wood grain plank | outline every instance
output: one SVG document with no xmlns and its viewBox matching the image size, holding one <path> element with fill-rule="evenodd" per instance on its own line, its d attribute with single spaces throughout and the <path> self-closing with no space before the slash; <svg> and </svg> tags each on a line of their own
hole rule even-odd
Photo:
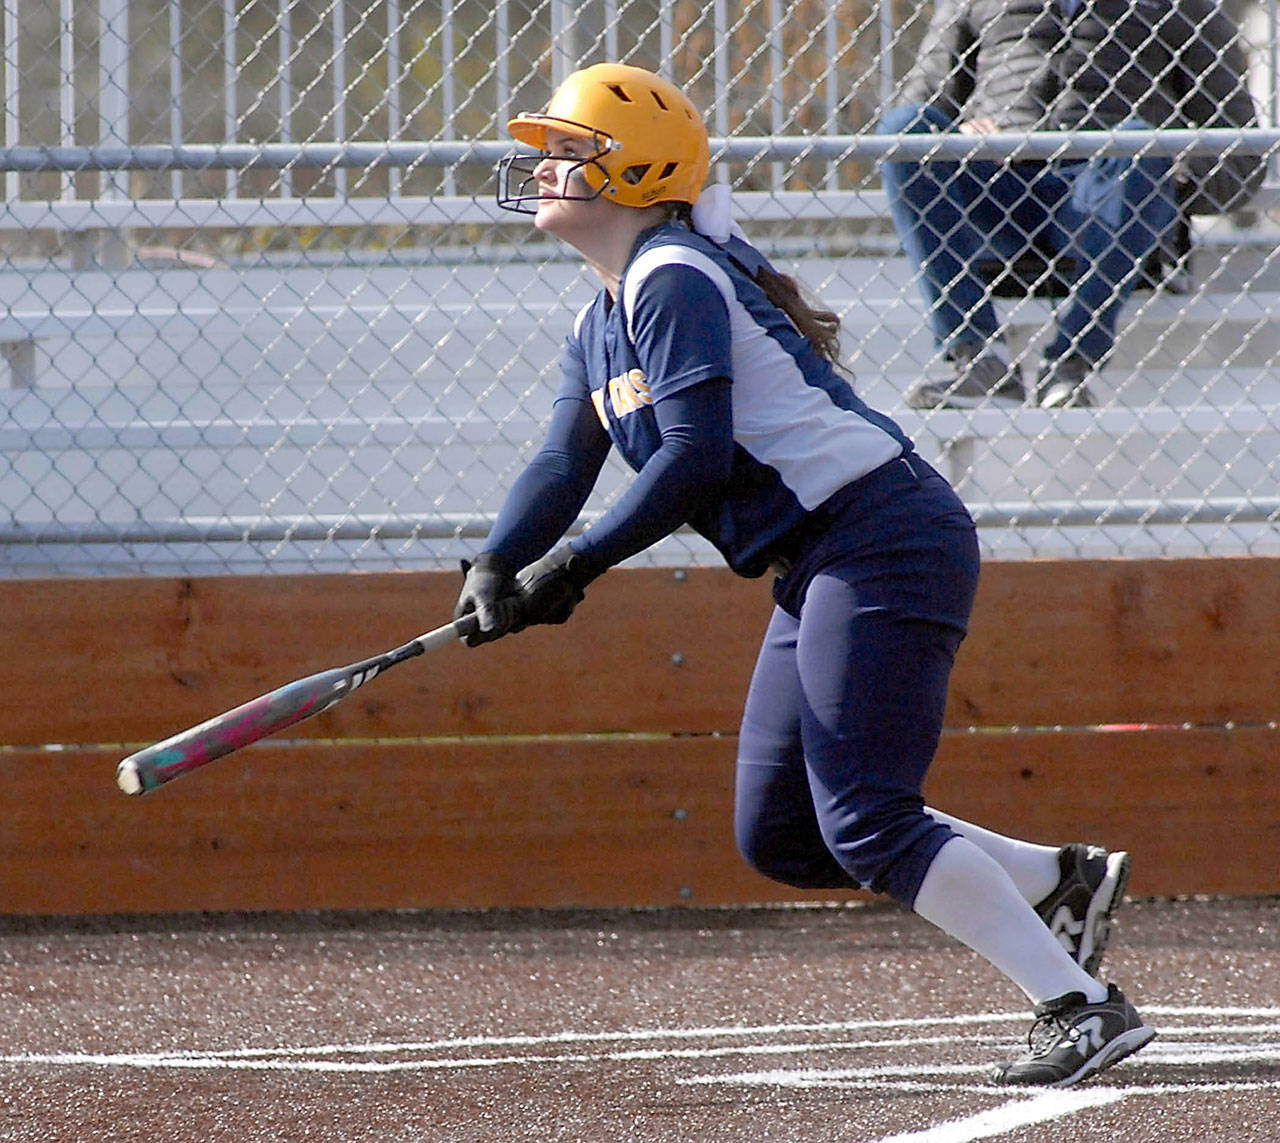
<svg viewBox="0 0 1280 1143">
<path fill-rule="evenodd" d="M 0 634 L 11 653 L 0 657 L 0 744 L 146 743 L 162 738 L 298 677 L 382 652 L 448 620 L 457 596 L 458 576 L 447 573 L 0 582 Z M 295 737 L 356 738 L 454 734 L 735 730 L 758 641 L 769 616 L 768 584 L 712 570 L 621 569 L 603 580 L 569 625 L 537 628 L 480 649 L 447 648 L 392 671 L 318 719 L 296 728 Z"/>
<path fill-rule="evenodd" d="M 1107 732 L 1089 731 L 947 734 L 926 785 L 926 798 L 941 809 L 1014 836 L 1050 843 L 1086 841 L 1129 850 L 1136 861 L 1129 891 L 1138 895 L 1276 893 L 1280 888 L 1280 788 L 1275 781 L 1275 761 L 1280 745 L 1280 729 L 1273 725 Z"/>
<path fill-rule="evenodd" d="M 1280 558 L 1230 558 L 1020 562 L 988 564 L 983 572 L 971 635 L 962 648 L 952 683 L 949 725 L 1083 725 L 1132 722 L 1177 723 L 1265 722 L 1280 714 L 1280 587 Z"/>
<path fill-rule="evenodd" d="M 455 574 L 388 573 L 368 575 L 42 581 L 0 581 L 0 634 L 9 653 L 0 658 L 0 744 L 144 743 L 157 740 L 297 677 L 385 650 L 447 619 L 458 587 Z M 1187 560 L 1036 561 L 987 565 L 971 631 L 956 664 L 948 715 L 950 726 L 1026 726 L 1140 722 L 1177 723 L 1262 722 L 1277 716 L 1280 677 L 1280 558 Z M 534 629 L 478 650 L 448 648 L 390 672 L 321 718 L 296 728 L 295 737 L 352 738 L 531 733 L 734 732 L 770 604 L 767 581 L 741 581 L 723 569 L 619 569 L 601 580 L 570 624 Z"/>
<path fill-rule="evenodd" d="M 734 742 L 710 738 L 562 740 L 254 747 L 144 798 L 127 798 L 113 788 L 111 756 L 98 751 L 1 754 L 8 822 L 1 851 L 7 874 L 0 886 L 0 912 L 118 912 L 188 910 L 676 904 L 750 897 L 756 878 L 734 854 L 727 808 L 731 798 Z"/>
<path fill-rule="evenodd" d="M 0 912 L 30 914 L 216 910 L 714 904 L 833 898 L 776 887 L 744 866 L 731 839 L 734 737 L 603 736 L 374 743 L 258 745 L 144 798 L 127 798 L 114 787 L 115 754 L 104 750 L 1 751 Z M 953 733 L 946 736 L 926 790 L 931 803 L 969 820 L 1036 841 L 1088 840 L 1130 849 L 1136 859 L 1132 893 L 1274 893 L 1280 860 L 1280 794 L 1273 777 L 1280 732 L 1271 726 L 1246 728 L 1132 732 Z"/>
</svg>

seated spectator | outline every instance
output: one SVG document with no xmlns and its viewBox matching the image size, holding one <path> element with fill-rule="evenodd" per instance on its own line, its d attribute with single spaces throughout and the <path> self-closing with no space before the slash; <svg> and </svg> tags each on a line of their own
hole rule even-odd
<svg viewBox="0 0 1280 1143">
<path fill-rule="evenodd" d="M 937 346 L 950 365 L 948 378 L 919 380 L 904 397 L 913 408 L 970 407 L 990 401 L 1024 403 L 1021 371 L 1010 359 L 977 258 L 992 248 L 1010 260 L 1035 247 L 1063 257 L 1070 284 L 1034 382 L 1036 403 L 1051 408 L 1093 404 L 1087 382 L 1112 351 L 1119 314 L 1149 256 L 1168 238 L 1180 214 L 1225 213 L 1245 205 L 1264 175 L 1262 157 L 1227 151 L 1178 161 L 1163 155 L 1031 161 L 887 160 L 881 166 L 891 214 L 907 256 L 915 266 Z M 1213 0 L 938 0 L 920 54 L 900 89 L 901 101 L 882 118 L 880 132 L 1010 132 L 1168 128 L 1247 128 L 1257 123 L 1237 27 Z"/>
</svg>

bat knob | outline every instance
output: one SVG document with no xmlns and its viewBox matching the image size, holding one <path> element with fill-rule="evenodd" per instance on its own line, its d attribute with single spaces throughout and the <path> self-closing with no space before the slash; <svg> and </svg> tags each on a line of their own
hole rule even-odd
<svg viewBox="0 0 1280 1143">
<path fill-rule="evenodd" d="M 143 793 L 143 784 L 136 765 L 132 760 L 126 759 L 120 763 L 117 769 L 117 784 L 124 793 L 132 795 L 138 795 Z"/>
</svg>

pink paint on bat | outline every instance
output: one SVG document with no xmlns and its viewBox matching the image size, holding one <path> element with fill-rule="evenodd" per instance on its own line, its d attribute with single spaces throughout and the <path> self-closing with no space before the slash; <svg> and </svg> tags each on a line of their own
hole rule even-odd
<svg viewBox="0 0 1280 1143">
<path fill-rule="evenodd" d="M 290 684 L 255 699 L 139 753 L 134 759 L 145 788 L 152 788 L 206 764 L 238 749 L 320 713 L 372 674 L 351 680 L 344 670 L 339 669 Z"/>
</svg>

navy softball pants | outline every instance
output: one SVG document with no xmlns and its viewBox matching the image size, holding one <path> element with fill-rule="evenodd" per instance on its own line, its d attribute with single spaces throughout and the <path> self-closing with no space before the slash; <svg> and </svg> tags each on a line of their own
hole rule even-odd
<svg viewBox="0 0 1280 1143">
<path fill-rule="evenodd" d="M 825 530 L 804 547 L 790 573 L 775 585 L 776 607 L 760 651 L 743 716 L 736 779 L 735 834 L 743 858 L 766 877 L 803 889 L 864 887 L 883 892 L 910 907 L 933 857 L 953 833 L 926 813 L 921 788 L 940 736 L 951 668 L 968 621 L 978 574 L 978 549 L 972 520 L 946 481 L 915 456 L 894 461 L 856 483 Z"/>
</svg>

